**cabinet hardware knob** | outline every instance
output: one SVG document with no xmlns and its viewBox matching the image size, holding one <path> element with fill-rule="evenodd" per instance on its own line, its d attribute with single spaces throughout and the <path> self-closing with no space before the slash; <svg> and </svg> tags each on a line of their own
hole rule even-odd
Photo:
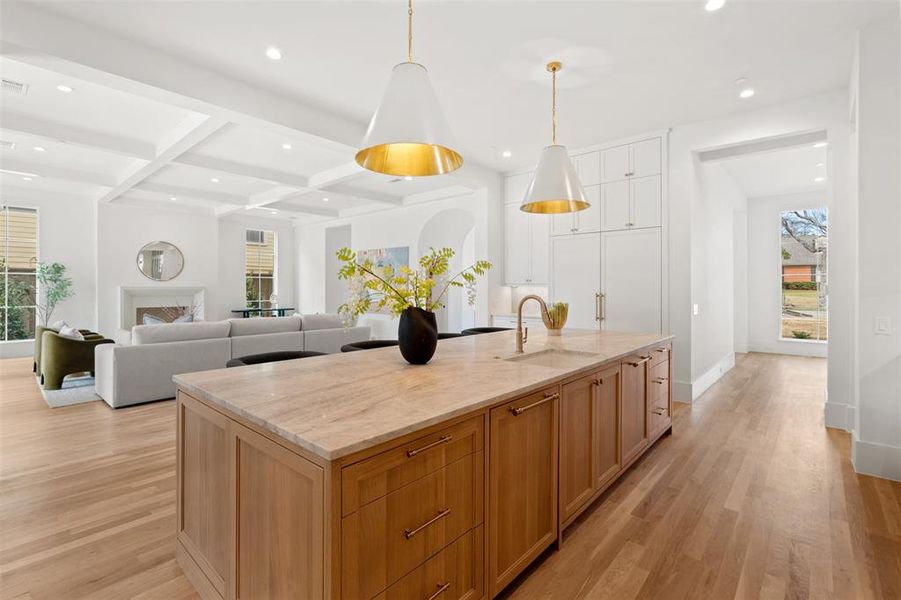
<svg viewBox="0 0 901 600">
<path fill-rule="evenodd" d="M 449 442 L 453 439 L 451 435 L 445 435 L 437 440 L 419 448 L 413 449 L 408 449 L 406 452 L 407 457 L 413 457 L 425 451 L 442 444 Z"/>
<path fill-rule="evenodd" d="M 427 600 L 434 600 L 444 592 L 450 587 L 450 582 L 442 583 L 438 583 L 438 589 L 433 595 L 429 596 Z"/>
<path fill-rule="evenodd" d="M 604 382 L 603 378 L 598 378 L 592 381 L 592 383 L 593 385 L 600 386 L 604 384 Z"/>
<path fill-rule="evenodd" d="M 667 412 L 666 411 L 664 408 L 660 407 L 656 407 L 653 412 L 658 415 L 663 415 Z"/>
<path fill-rule="evenodd" d="M 437 515 L 427 521 L 414 529 L 404 529 L 404 535 L 406 539 L 410 539 L 418 533 L 432 524 L 449 515 L 451 511 L 448 507 L 447 509 L 440 510 Z"/>
<path fill-rule="evenodd" d="M 545 403 L 549 401 L 554 400 L 559 398 L 560 394 L 556 392 L 552 394 L 547 396 L 542 399 L 528 405 L 521 407 L 512 407 L 508 410 L 515 416 L 518 416 L 529 410 Z"/>
<path fill-rule="evenodd" d="M 637 367 L 647 362 L 651 359 L 651 356 L 643 356 L 642 355 L 641 360 L 634 362 L 629 362 L 627 363 L 628 365 L 633 367 Z"/>
</svg>

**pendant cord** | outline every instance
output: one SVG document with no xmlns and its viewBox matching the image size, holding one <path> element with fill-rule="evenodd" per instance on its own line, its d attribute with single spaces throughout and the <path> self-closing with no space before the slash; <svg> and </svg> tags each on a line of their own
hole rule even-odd
<svg viewBox="0 0 901 600">
<path fill-rule="evenodd" d="M 553 69 L 552 72 L 552 144 L 556 145 L 557 122 L 556 115 L 556 83 L 557 69 Z"/>
<path fill-rule="evenodd" d="M 412 48 L 413 40 L 413 15 L 412 0 L 408 0 L 408 62 L 411 63 L 413 62 L 413 52 Z"/>
</svg>

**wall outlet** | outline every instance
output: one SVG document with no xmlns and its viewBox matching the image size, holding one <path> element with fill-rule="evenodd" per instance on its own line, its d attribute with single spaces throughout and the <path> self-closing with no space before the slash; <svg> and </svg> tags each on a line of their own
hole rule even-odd
<svg viewBox="0 0 901 600">
<path fill-rule="evenodd" d="M 692 307 L 692 315 L 694 316 L 698 316 L 700 311 L 699 310 L 699 304 L 693 304 Z"/>
<path fill-rule="evenodd" d="M 884 317 L 875 317 L 874 322 L 874 333 L 878 335 L 892 335 L 892 325 L 890 317 L 882 316 Z"/>
</svg>

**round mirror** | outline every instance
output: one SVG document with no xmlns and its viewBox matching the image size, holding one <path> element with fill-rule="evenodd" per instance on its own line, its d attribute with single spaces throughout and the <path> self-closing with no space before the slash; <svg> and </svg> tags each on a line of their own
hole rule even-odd
<svg viewBox="0 0 901 600">
<path fill-rule="evenodd" d="M 184 258 L 180 250 L 174 245 L 168 242 L 157 241 L 146 244 L 139 252 L 137 256 L 137 267 L 145 277 L 157 281 L 166 281 L 176 278 L 184 268 Z"/>
</svg>

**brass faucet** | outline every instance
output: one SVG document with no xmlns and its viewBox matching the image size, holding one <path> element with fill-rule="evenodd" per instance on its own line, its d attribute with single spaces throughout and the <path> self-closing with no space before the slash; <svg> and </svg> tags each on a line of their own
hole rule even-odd
<svg viewBox="0 0 901 600">
<path fill-rule="evenodd" d="M 531 294 L 522 298 L 519 303 L 517 311 L 516 346 L 516 353 L 524 353 L 523 346 L 528 340 L 528 328 L 523 328 L 522 319 L 523 306 L 526 301 L 530 299 L 534 299 L 539 303 L 543 322 L 549 327 L 550 320 L 545 301 L 538 295 Z"/>
</svg>

